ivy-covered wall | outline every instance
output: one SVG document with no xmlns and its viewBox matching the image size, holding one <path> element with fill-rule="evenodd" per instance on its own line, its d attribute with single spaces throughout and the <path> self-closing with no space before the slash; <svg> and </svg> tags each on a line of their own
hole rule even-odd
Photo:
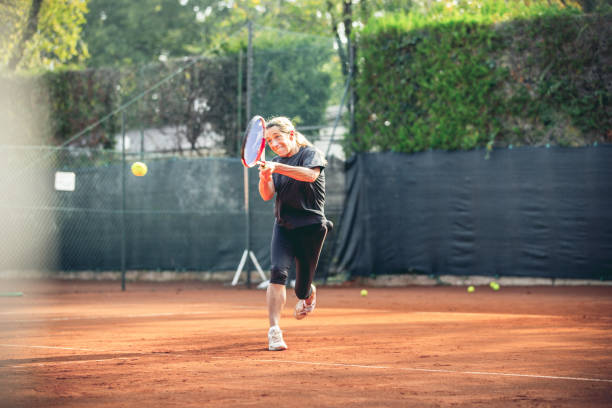
<svg viewBox="0 0 612 408">
<path fill-rule="evenodd" d="M 416 26 L 409 16 L 398 15 L 375 20 L 358 37 L 359 72 L 354 81 L 357 101 L 355 116 L 357 132 L 346 141 L 348 152 L 386 151 L 413 152 L 434 149 L 450 150 L 513 145 L 546 145 L 577 146 L 600 142 L 612 142 L 612 113 L 610 107 L 612 88 L 612 58 L 610 46 L 612 35 L 612 15 L 584 15 L 573 9 L 552 9 L 547 12 L 496 23 L 466 19 Z"/>
</svg>

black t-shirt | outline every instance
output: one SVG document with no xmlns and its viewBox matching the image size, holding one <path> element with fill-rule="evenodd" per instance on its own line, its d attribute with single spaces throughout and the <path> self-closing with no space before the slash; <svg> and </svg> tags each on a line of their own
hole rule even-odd
<svg viewBox="0 0 612 408">
<path fill-rule="evenodd" d="M 325 181 L 324 168 L 326 162 L 321 152 L 312 147 L 307 146 L 301 148 L 296 154 L 290 157 L 277 156 L 271 161 L 293 166 L 312 168 L 322 168 L 318 177 L 313 183 L 299 181 L 281 174 L 273 173 L 273 180 L 276 193 L 275 208 L 276 224 L 289 229 L 315 224 L 323 224 L 326 220 L 324 213 L 325 193 Z"/>
</svg>

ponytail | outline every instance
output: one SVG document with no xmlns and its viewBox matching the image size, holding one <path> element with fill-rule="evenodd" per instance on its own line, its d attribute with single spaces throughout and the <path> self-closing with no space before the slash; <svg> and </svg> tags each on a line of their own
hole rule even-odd
<svg viewBox="0 0 612 408">
<path fill-rule="evenodd" d="M 296 130 L 295 132 L 296 140 L 297 145 L 301 148 L 302 147 L 308 146 L 312 147 L 313 145 L 304 135 Z"/>
</svg>

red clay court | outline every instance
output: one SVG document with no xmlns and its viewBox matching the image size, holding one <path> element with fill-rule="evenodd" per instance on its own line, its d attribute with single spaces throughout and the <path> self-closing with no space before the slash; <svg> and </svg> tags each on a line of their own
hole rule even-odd
<svg viewBox="0 0 612 408">
<path fill-rule="evenodd" d="M 300 322 L 292 318 L 294 299 L 291 291 L 281 324 L 289 351 L 267 352 L 267 316 L 264 291 L 192 282 L 170 283 L 129 283 L 125 293 L 117 282 L 29 282 L 23 289 L 24 297 L 0 297 L 0 386 L 2 407 L 190 407 L 217 406 L 398 407 L 475 406 L 498 407 L 603 407 L 612 405 L 612 287 L 503 287 L 497 293 L 485 286 L 468 295 L 464 287 L 369 288 L 368 297 L 360 297 L 360 286 L 319 287 L 316 312 Z"/>
</svg>

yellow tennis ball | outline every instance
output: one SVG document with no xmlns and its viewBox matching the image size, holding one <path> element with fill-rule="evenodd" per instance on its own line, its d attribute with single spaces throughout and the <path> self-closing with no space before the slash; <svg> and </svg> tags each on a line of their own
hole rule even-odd
<svg viewBox="0 0 612 408">
<path fill-rule="evenodd" d="M 475 291 L 475 287 L 473 286 L 469 286 L 467 289 L 468 292 L 471 293 Z"/>
<path fill-rule="evenodd" d="M 364 297 L 368 295 L 368 291 L 366 289 L 362 289 L 360 293 L 362 297 L 363 296 Z"/>
<path fill-rule="evenodd" d="M 148 170 L 148 169 L 146 164 L 142 162 L 134 162 L 131 167 L 131 170 L 134 175 L 140 177 L 145 176 Z"/>
</svg>

